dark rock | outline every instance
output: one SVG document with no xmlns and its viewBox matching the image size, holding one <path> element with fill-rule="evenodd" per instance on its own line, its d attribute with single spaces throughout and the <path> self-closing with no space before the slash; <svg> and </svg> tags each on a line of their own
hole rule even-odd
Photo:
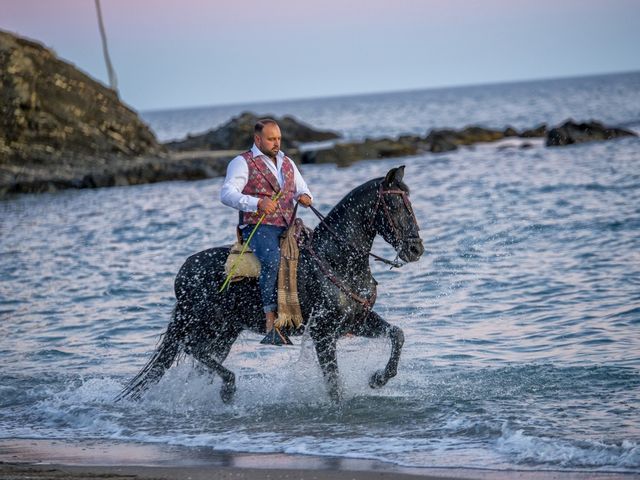
<svg viewBox="0 0 640 480">
<path fill-rule="evenodd" d="M 504 131 L 494 130 L 478 126 L 469 126 L 459 131 L 450 129 L 434 130 L 430 131 L 425 140 L 429 145 L 429 152 L 437 153 L 455 150 L 461 145 L 471 145 L 482 142 L 491 142 L 499 140 L 505 137 Z"/>
<path fill-rule="evenodd" d="M 424 142 L 423 138 L 419 136 L 415 135 L 402 135 L 398 137 L 398 142 L 404 143 L 408 143 L 417 144 Z"/>
<path fill-rule="evenodd" d="M 73 158 L 88 164 L 94 156 L 122 156 L 127 157 L 162 153 L 163 149 L 158 143 L 153 133 L 140 119 L 136 113 L 121 102 L 115 92 L 92 79 L 68 63 L 56 57 L 54 53 L 40 44 L 0 30 L 0 164 L 33 163 L 57 167 L 62 160 Z"/>
<path fill-rule="evenodd" d="M 502 131 L 489 129 L 477 126 L 470 126 L 462 130 L 458 135 L 458 144 L 467 145 L 484 142 L 493 142 L 504 138 L 504 132 Z"/>
<path fill-rule="evenodd" d="M 302 143 L 315 142 L 338 139 L 340 136 L 337 132 L 322 130 L 317 130 L 291 116 L 286 115 L 280 118 L 274 118 L 278 123 L 281 129 L 283 137 L 293 143 L 299 144 Z"/>
<path fill-rule="evenodd" d="M 503 135 L 505 137 L 515 137 L 519 136 L 519 132 L 515 129 L 513 127 L 509 126 L 504 130 Z"/>
<path fill-rule="evenodd" d="M 389 158 L 414 155 L 418 154 L 418 144 L 415 139 L 420 137 L 405 136 L 401 139 L 395 140 L 386 138 L 380 139 L 367 139 L 362 142 L 358 142 L 337 144 L 330 148 L 308 151 L 301 153 L 301 159 L 302 163 L 334 163 L 340 166 L 347 166 L 357 161 L 368 159 L 376 159 Z"/>
<path fill-rule="evenodd" d="M 522 138 L 542 138 L 546 136 L 547 128 L 547 124 L 542 124 L 534 128 L 522 131 L 519 136 Z"/>
<path fill-rule="evenodd" d="M 428 145 L 429 145 L 428 150 L 433 153 L 439 153 L 456 150 L 458 147 L 456 141 L 456 132 L 452 130 L 432 130 L 427 136 L 425 140 Z"/>
<path fill-rule="evenodd" d="M 229 122 L 214 130 L 210 130 L 200 135 L 189 135 L 186 139 L 167 143 L 166 147 L 177 151 L 200 150 L 228 150 L 245 149 L 250 148 L 253 140 L 253 131 L 255 123 L 261 118 L 270 117 L 278 122 L 283 136 L 283 150 L 293 147 L 300 143 L 330 140 L 340 138 L 336 132 L 316 130 L 290 116 L 280 118 L 270 115 L 258 116 L 249 112 L 244 112 L 240 116 L 232 118 Z"/>
<path fill-rule="evenodd" d="M 635 133 L 621 128 L 611 127 L 606 126 L 601 123 L 594 121 L 586 123 L 575 123 L 570 119 L 560 126 L 551 129 L 547 134 L 546 141 L 546 146 L 561 146 L 593 141 L 603 140 L 607 140 L 624 137 L 637 136 Z"/>
</svg>

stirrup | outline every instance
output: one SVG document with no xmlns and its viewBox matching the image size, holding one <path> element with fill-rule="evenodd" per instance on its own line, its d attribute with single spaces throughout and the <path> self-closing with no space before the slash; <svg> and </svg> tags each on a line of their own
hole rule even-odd
<svg viewBox="0 0 640 480">
<path fill-rule="evenodd" d="M 286 345 L 293 345 L 293 342 L 289 338 L 287 334 L 274 327 L 267 334 L 260 342 L 260 344 L 267 345 L 281 346 Z"/>
</svg>

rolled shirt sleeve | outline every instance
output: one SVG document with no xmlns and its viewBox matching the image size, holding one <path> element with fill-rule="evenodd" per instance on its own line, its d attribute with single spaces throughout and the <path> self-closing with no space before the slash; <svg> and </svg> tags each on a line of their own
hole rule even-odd
<svg viewBox="0 0 640 480">
<path fill-rule="evenodd" d="M 242 191 L 246 185 L 248 180 L 248 167 L 244 158 L 240 155 L 232 160 L 228 165 L 225 179 L 220 192 L 220 199 L 223 204 L 238 210 L 248 212 L 254 212 L 258 210 L 258 198 L 243 194 Z"/>
</svg>

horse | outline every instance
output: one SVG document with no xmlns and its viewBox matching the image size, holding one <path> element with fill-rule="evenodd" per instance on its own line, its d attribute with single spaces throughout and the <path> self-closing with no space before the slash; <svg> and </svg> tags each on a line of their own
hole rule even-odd
<svg viewBox="0 0 640 480">
<path fill-rule="evenodd" d="M 395 249 L 398 258 L 405 262 L 415 262 L 422 256 L 424 249 L 417 222 L 409 198 L 409 189 L 403 181 L 404 166 L 390 169 L 385 177 L 371 180 L 353 189 L 321 221 L 301 246 L 298 263 L 297 283 L 304 328 L 284 331 L 290 335 L 301 334 L 306 328 L 313 343 L 330 398 L 333 402 L 340 402 L 343 393 L 340 386 L 336 350 L 337 339 L 348 334 L 370 338 L 387 337 L 391 342 L 391 354 L 386 366 L 370 375 L 370 388 L 381 388 L 396 374 L 404 338 L 401 328 L 391 325 L 372 309 L 376 299 L 377 283 L 370 270 L 369 257 L 374 239 L 378 234 Z M 225 279 L 224 266 L 230 247 L 218 247 L 205 250 L 190 256 L 180 269 L 174 284 L 176 301 L 171 320 L 154 353 L 146 365 L 128 384 L 116 398 L 140 399 L 145 390 L 159 380 L 180 354 L 190 355 L 212 373 L 219 375 L 222 380 L 220 395 L 224 403 L 232 402 L 236 388 L 235 374 L 223 364 L 233 344 L 243 330 L 265 334 L 265 324 L 257 279 L 248 279 L 232 283 L 222 294 L 219 290 Z"/>
</svg>

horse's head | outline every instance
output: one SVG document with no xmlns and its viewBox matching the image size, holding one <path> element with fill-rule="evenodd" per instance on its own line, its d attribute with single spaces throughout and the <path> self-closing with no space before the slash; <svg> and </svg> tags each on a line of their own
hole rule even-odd
<svg viewBox="0 0 640 480">
<path fill-rule="evenodd" d="M 409 199 L 409 189 L 402 180 L 405 166 L 391 169 L 380 183 L 377 194 L 376 212 L 374 223 L 376 230 L 396 251 L 402 260 L 408 262 L 417 261 L 424 252 L 422 240 L 419 235 L 419 227 Z"/>
</svg>

